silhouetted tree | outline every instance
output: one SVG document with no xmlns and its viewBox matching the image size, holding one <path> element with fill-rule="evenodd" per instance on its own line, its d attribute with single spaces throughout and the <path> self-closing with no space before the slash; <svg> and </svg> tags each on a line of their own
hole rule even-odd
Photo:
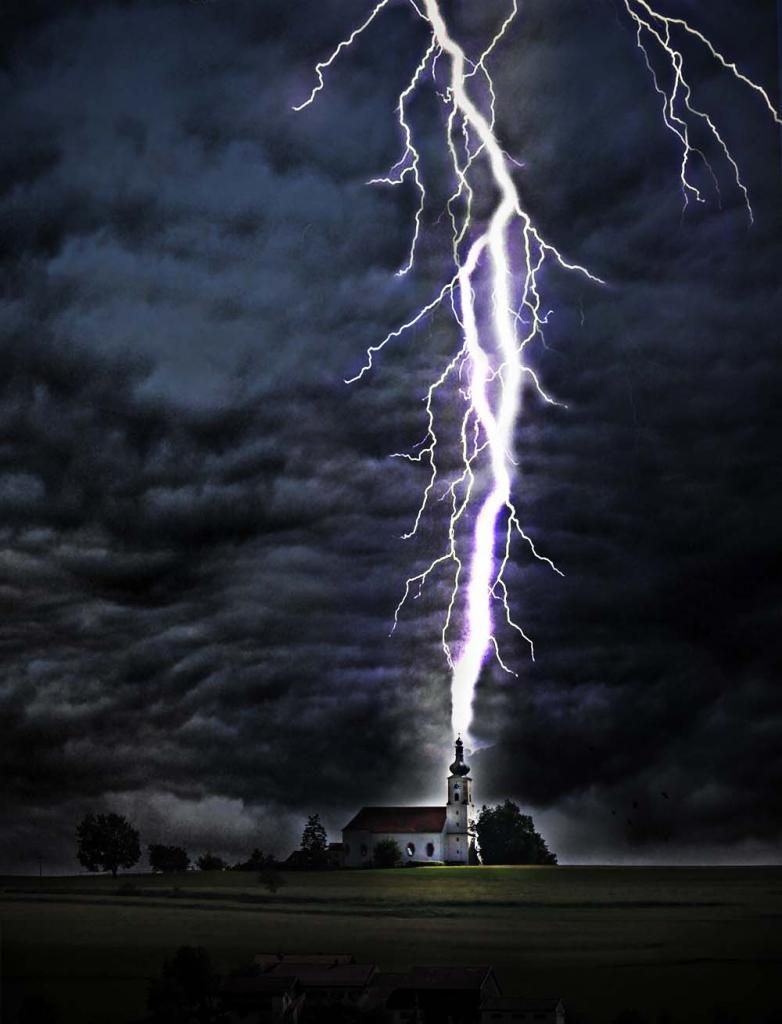
<svg viewBox="0 0 782 1024">
<path fill-rule="evenodd" d="M 327 851 L 328 847 L 327 834 L 318 814 L 314 814 L 308 817 L 302 836 L 301 849 L 306 856 L 307 862 L 310 866 L 317 867 L 325 865 L 327 860 Z"/>
<path fill-rule="evenodd" d="M 373 865 L 377 868 L 392 868 L 402 860 L 402 852 L 400 847 L 396 840 L 388 838 L 377 842 L 373 849 Z"/>
<path fill-rule="evenodd" d="M 260 848 L 255 848 L 247 861 L 238 863 L 233 866 L 232 870 L 239 871 L 262 871 L 268 867 L 276 864 L 275 858 L 271 855 L 266 855 Z"/>
<path fill-rule="evenodd" d="M 519 806 L 507 799 L 503 804 L 492 807 L 483 806 L 475 824 L 475 828 L 481 859 L 484 864 L 526 864 L 551 865 L 557 863 L 556 855 L 549 851 L 543 838 L 535 830 L 531 816 L 521 814 Z"/>
<path fill-rule="evenodd" d="M 122 816 L 112 813 L 106 814 L 87 814 L 77 828 L 78 860 L 88 871 L 110 871 L 115 878 L 119 868 L 130 868 L 137 863 L 141 855 L 138 831 Z"/>
<path fill-rule="evenodd" d="M 199 870 L 204 871 L 224 871 L 228 866 L 222 858 L 208 851 L 197 859 L 196 864 Z"/>
<path fill-rule="evenodd" d="M 207 952 L 202 947 L 181 946 L 172 959 L 164 963 L 160 979 L 153 981 L 149 990 L 147 1003 L 149 1012 L 147 1020 L 150 1024 L 219 1024 L 226 1019 L 220 1009 L 219 1002 L 220 979 L 213 969 Z"/>
<path fill-rule="evenodd" d="M 265 865 L 258 875 L 258 880 L 271 894 L 275 894 L 279 889 L 287 884 L 287 880 L 279 871 L 275 862 L 272 860 Z"/>
<path fill-rule="evenodd" d="M 149 844 L 148 849 L 148 855 L 150 866 L 153 872 L 168 873 L 179 873 L 188 871 L 190 861 L 185 848 L 174 846 L 168 846 L 161 844 Z"/>
</svg>

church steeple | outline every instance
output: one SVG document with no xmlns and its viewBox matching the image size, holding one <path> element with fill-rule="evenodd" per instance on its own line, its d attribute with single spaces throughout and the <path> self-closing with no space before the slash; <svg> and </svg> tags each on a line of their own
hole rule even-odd
<svg viewBox="0 0 782 1024">
<path fill-rule="evenodd" d="M 461 738 L 457 737 L 455 744 L 455 758 L 449 767 L 448 788 L 448 800 L 446 808 L 446 851 L 444 855 L 445 862 L 468 864 L 470 837 L 469 831 L 472 802 L 470 768 L 464 761 L 464 750 Z"/>
<path fill-rule="evenodd" d="M 468 765 L 465 764 L 463 758 L 463 744 L 459 736 L 455 742 L 455 759 L 449 768 L 452 776 L 467 776 L 470 770 Z"/>
</svg>

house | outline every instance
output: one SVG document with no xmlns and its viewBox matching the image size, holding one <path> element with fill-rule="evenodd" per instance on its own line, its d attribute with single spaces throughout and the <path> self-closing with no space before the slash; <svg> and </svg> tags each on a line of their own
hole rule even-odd
<svg viewBox="0 0 782 1024">
<path fill-rule="evenodd" d="M 389 839 L 396 841 L 406 863 L 432 863 L 467 864 L 469 860 L 469 821 L 472 811 L 472 783 L 469 766 L 464 763 L 462 741 L 458 737 L 455 743 L 455 758 L 449 769 L 447 781 L 447 804 L 443 806 L 395 806 L 391 807 L 371 806 L 362 808 L 343 829 L 342 855 L 345 866 L 357 867 L 371 864 L 374 848 L 378 842 Z"/>
<path fill-rule="evenodd" d="M 296 977 L 290 976 L 271 976 L 260 973 L 226 978 L 221 987 L 221 1005 L 226 1014 L 226 1024 L 297 1024 L 304 1002 L 304 997 Z"/>
<path fill-rule="evenodd" d="M 254 963 L 239 976 L 227 979 L 223 987 L 223 1006 L 229 1011 L 228 1024 L 297 1024 L 304 1009 L 307 1020 L 319 1020 L 319 1010 L 326 1016 L 341 1012 L 341 1007 L 352 1008 L 351 1014 L 368 1014 L 372 1020 L 382 1020 L 390 1024 L 534 1024 L 565 1024 L 565 1013 L 561 999 L 553 997 L 538 998 L 503 996 L 492 967 L 486 966 L 415 966 L 404 972 L 380 972 L 373 964 L 357 964 L 351 953 L 323 953 L 301 954 L 263 953 L 255 956 Z"/>
<path fill-rule="evenodd" d="M 306 1000 L 307 1009 L 310 1014 L 315 1008 L 339 1004 L 358 1005 L 376 970 L 375 965 L 338 962 L 330 963 L 297 961 L 292 957 L 267 968 L 265 976 L 272 978 L 294 976 Z"/>
<path fill-rule="evenodd" d="M 492 968 L 487 966 L 454 967 L 448 966 L 423 966 L 413 968 L 401 981 L 387 999 L 386 1008 L 391 1024 L 474 1024 L 481 1019 L 481 1005 L 500 996 L 500 989 Z"/>
<path fill-rule="evenodd" d="M 531 998 L 508 996 L 495 996 L 486 1000 L 481 1008 L 480 1024 L 565 1024 L 565 1010 L 561 999 L 554 997 Z"/>
</svg>

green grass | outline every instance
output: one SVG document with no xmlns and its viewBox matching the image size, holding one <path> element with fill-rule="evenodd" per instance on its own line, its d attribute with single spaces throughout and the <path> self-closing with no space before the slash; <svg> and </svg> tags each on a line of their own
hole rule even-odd
<svg viewBox="0 0 782 1024">
<path fill-rule="evenodd" d="M 271 897 L 253 875 L 193 873 L 179 876 L 149 876 L 0 879 L 4 971 L 11 988 L 36 988 L 66 1006 L 65 1023 L 100 1024 L 109 1019 L 122 1024 L 143 1012 L 147 980 L 159 972 L 162 960 L 181 944 L 204 945 L 222 970 L 233 967 L 262 951 L 347 951 L 389 970 L 417 963 L 492 964 L 506 992 L 558 993 L 580 1021 L 608 1021 L 624 1007 L 643 1009 L 651 1020 L 667 1009 L 675 1021 L 712 1021 L 717 1007 L 736 1013 L 739 1021 L 763 1020 L 765 1011 L 782 1007 L 782 990 L 776 978 L 782 964 L 782 869 L 778 868 L 443 868 L 286 874 L 288 885 Z"/>
</svg>

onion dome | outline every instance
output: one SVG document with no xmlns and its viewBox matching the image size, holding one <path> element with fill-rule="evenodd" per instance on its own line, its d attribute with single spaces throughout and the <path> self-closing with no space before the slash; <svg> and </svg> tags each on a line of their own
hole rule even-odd
<svg viewBox="0 0 782 1024">
<path fill-rule="evenodd" d="M 455 760 L 450 766 L 450 771 L 452 775 L 459 776 L 467 776 L 470 770 L 469 766 L 464 763 L 463 756 L 463 744 L 459 736 L 455 742 Z"/>
</svg>

